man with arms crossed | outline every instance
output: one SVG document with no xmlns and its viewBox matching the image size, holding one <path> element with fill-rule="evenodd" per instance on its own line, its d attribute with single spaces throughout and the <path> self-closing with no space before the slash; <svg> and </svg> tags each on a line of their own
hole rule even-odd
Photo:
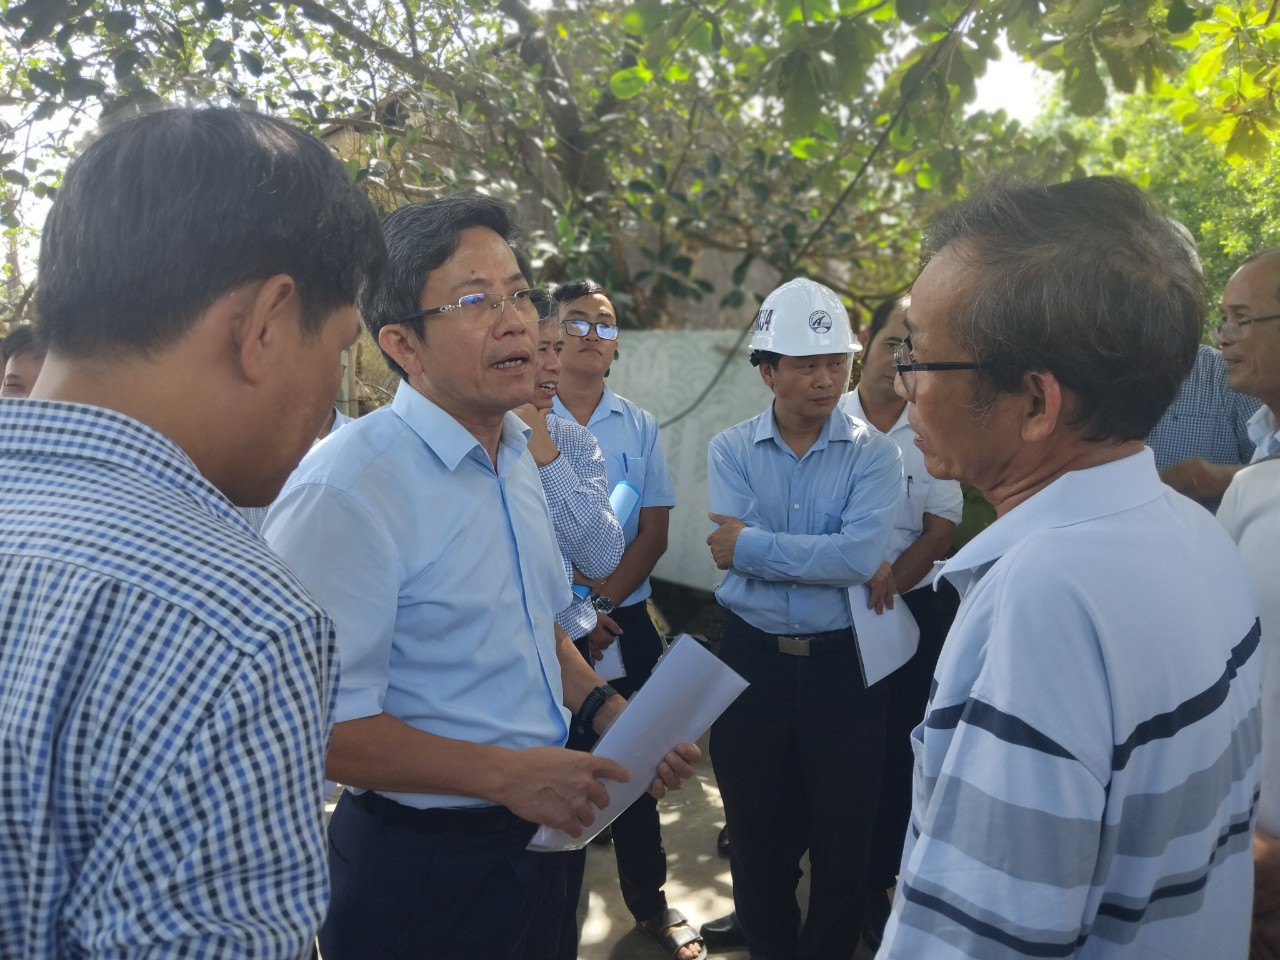
<svg viewBox="0 0 1280 960">
<path fill-rule="evenodd" d="M 426 957 L 550 957 L 558 947 L 564 896 L 563 858 L 525 849 L 539 823 L 578 833 L 608 801 L 605 781 L 626 779 L 626 770 L 611 761 L 564 749 L 570 707 L 585 725 L 601 732 L 625 706 L 554 629 L 554 615 L 568 605 L 570 592 L 534 461 L 527 453 L 528 429 L 511 410 L 528 401 L 533 389 L 537 306 L 510 248 L 515 232 L 507 207 L 488 197 L 461 195 L 399 208 L 382 224 L 391 260 L 387 280 L 364 309 L 366 323 L 402 380 L 392 404 L 345 427 L 306 457 L 267 516 L 263 536 L 299 574 L 336 621 L 342 670 L 327 772 L 347 787 L 331 820 L 329 835 L 333 901 L 319 939 L 326 960 Z M 684 745 L 661 764 L 653 792 L 679 785 L 698 749 Z"/>
<path fill-rule="evenodd" d="M 726 810 L 736 916 L 753 956 L 774 960 L 851 958 L 858 944 L 866 887 L 865 880 L 884 752 L 885 684 L 864 685 L 846 591 L 876 575 L 886 551 L 902 482 L 899 453 L 893 441 L 837 409 L 855 346 L 844 306 L 829 288 L 798 278 L 770 293 L 757 313 L 751 358 L 774 397 L 765 412 L 715 436 L 709 446 L 708 473 L 711 519 L 718 526 L 707 540 L 717 567 L 727 572 L 716 598 L 730 613 L 720 649 L 721 657 L 751 684 L 711 727 L 711 753 Z M 795 893 L 804 851 L 811 858 L 809 911 L 802 927 Z M 713 945 L 736 933 L 727 918 L 703 926 Z"/>
<path fill-rule="evenodd" d="M 335 675 L 332 622 L 231 506 L 270 503 L 315 435 L 339 386 L 342 353 L 360 330 L 354 301 L 386 261 L 376 215 L 323 143 L 280 121 L 236 110 L 169 110 L 119 124 L 91 144 L 69 167 L 42 234 L 37 313 L 48 356 L 30 400 L 0 403 L 0 857 L 0 952 L 9 957 L 308 957 L 328 898 L 323 839 L 322 772 Z"/>
<path fill-rule="evenodd" d="M 1203 285 L 1186 245 L 1136 187 L 1112 178 L 1089 178 L 1048 187 L 991 185 L 940 216 L 927 237 L 930 260 L 913 287 L 899 359 L 899 385 L 930 474 L 969 481 L 995 506 L 999 518 L 946 562 L 941 572 L 962 593 L 961 607 L 942 652 L 927 715 L 913 733 L 916 759 L 914 802 L 893 910 L 878 957 L 884 960 L 1051 957 L 1243 960 L 1247 951 L 1252 870 L 1250 840 L 1259 769 L 1259 625 L 1240 556 L 1210 513 L 1163 485 L 1143 441 L 1193 365 L 1203 314 Z"/>
</svg>

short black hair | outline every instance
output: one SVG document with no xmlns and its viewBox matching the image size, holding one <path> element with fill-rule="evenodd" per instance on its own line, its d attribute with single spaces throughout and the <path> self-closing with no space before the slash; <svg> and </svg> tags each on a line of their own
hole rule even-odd
<svg viewBox="0 0 1280 960">
<path fill-rule="evenodd" d="M 896 309 L 900 307 L 903 301 L 902 297 L 895 297 L 882 300 L 874 310 L 868 329 L 867 348 L 871 346 L 879 332 L 885 327 Z"/>
<path fill-rule="evenodd" d="M 298 285 L 304 332 L 317 332 L 332 309 L 356 303 L 364 289 L 375 284 L 386 258 L 375 211 L 325 144 L 282 120 L 229 108 L 177 108 L 136 116 L 109 127 L 70 164 L 44 227 L 38 268 L 37 327 L 52 350 L 73 357 L 155 351 L 179 339 L 218 298 L 249 282 L 287 273 Z"/>
<path fill-rule="evenodd" d="M 29 325 L 22 325 L 14 328 L 0 343 L 0 362 L 7 364 L 11 358 L 28 353 L 33 353 L 40 357 L 44 356 L 46 352 L 45 345 L 33 327 Z"/>
<path fill-rule="evenodd" d="M 492 230 L 513 246 L 519 234 L 509 207 L 500 200 L 474 193 L 464 193 L 403 206 L 389 214 L 381 225 L 390 261 L 386 274 L 375 294 L 364 301 L 363 320 L 376 343 L 382 328 L 420 310 L 421 293 L 430 273 L 445 263 L 456 252 L 462 231 L 474 227 L 485 227 Z M 390 367 L 404 380 L 408 375 L 384 350 L 383 355 Z M 423 319 L 404 321 L 421 338 L 424 330 Z"/>
<path fill-rule="evenodd" d="M 759 350 L 752 350 L 749 356 L 749 361 L 753 367 L 758 367 L 764 363 L 776 369 L 779 366 L 782 355 L 773 351 Z"/>
<path fill-rule="evenodd" d="M 606 290 L 597 282 L 589 278 L 581 278 L 558 285 L 553 292 L 553 296 L 557 303 L 562 305 L 587 296 L 599 294 L 609 298 Z"/>
<path fill-rule="evenodd" d="M 949 247 L 970 272 L 966 286 L 947 307 L 954 337 L 985 367 L 975 376 L 978 407 L 989 407 L 1000 393 L 1021 393 L 1026 372 L 1047 371 L 1078 398 L 1079 406 L 1072 424 L 1088 442 L 1145 439 L 1167 408 L 1194 364 L 1204 316 L 1204 282 L 1186 239 L 1136 186 L 1115 177 L 1090 177 L 1049 186 L 995 180 L 939 215 L 926 235 L 926 250 L 935 254 Z"/>
</svg>

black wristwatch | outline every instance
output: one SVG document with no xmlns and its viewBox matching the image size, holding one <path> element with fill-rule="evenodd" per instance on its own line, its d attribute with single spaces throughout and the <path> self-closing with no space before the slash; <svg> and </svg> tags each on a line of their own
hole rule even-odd
<svg viewBox="0 0 1280 960">
<path fill-rule="evenodd" d="M 617 695 L 617 691 L 610 685 L 606 683 L 596 687 L 584 698 L 576 717 L 576 723 L 580 734 L 586 734 L 593 731 L 592 725 L 596 714 L 603 705 L 610 697 Z"/>
<path fill-rule="evenodd" d="M 591 602 L 596 611 L 607 615 L 612 613 L 615 609 L 615 604 L 608 596 L 600 594 L 591 594 L 590 597 Z"/>
</svg>

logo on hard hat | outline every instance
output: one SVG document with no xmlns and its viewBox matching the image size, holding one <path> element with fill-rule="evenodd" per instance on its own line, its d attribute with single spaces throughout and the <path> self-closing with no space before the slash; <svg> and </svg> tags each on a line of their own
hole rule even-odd
<svg viewBox="0 0 1280 960">
<path fill-rule="evenodd" d="M 774 311 L 771 309 L 762 309 L 757 314 L 755 320 L 755 332 L 769 332 L 771 328 L 772 319 Z"/>
<path fill-rule="evenodd" d="M 809 319 L 809 327 L 815 332 L 821 334 L 826 334 L 832 329 L 832 319 L 826 311 L 818 310 L 811 313 Z"/>
</svg>

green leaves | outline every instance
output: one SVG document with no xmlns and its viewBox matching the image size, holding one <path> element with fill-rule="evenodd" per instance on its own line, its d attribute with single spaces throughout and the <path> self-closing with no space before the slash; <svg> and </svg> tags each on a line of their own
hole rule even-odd
<svg viewBox="0 0 1280 960">
<path fill-rule="evenodd" d="M 614 96 L 621 100 L 629 100 L 639 95 L 653 79 L 653 73 L 642 62 L 634 66 L 615 72 L 609 79 L 609 87 Z"/>
</svg>

